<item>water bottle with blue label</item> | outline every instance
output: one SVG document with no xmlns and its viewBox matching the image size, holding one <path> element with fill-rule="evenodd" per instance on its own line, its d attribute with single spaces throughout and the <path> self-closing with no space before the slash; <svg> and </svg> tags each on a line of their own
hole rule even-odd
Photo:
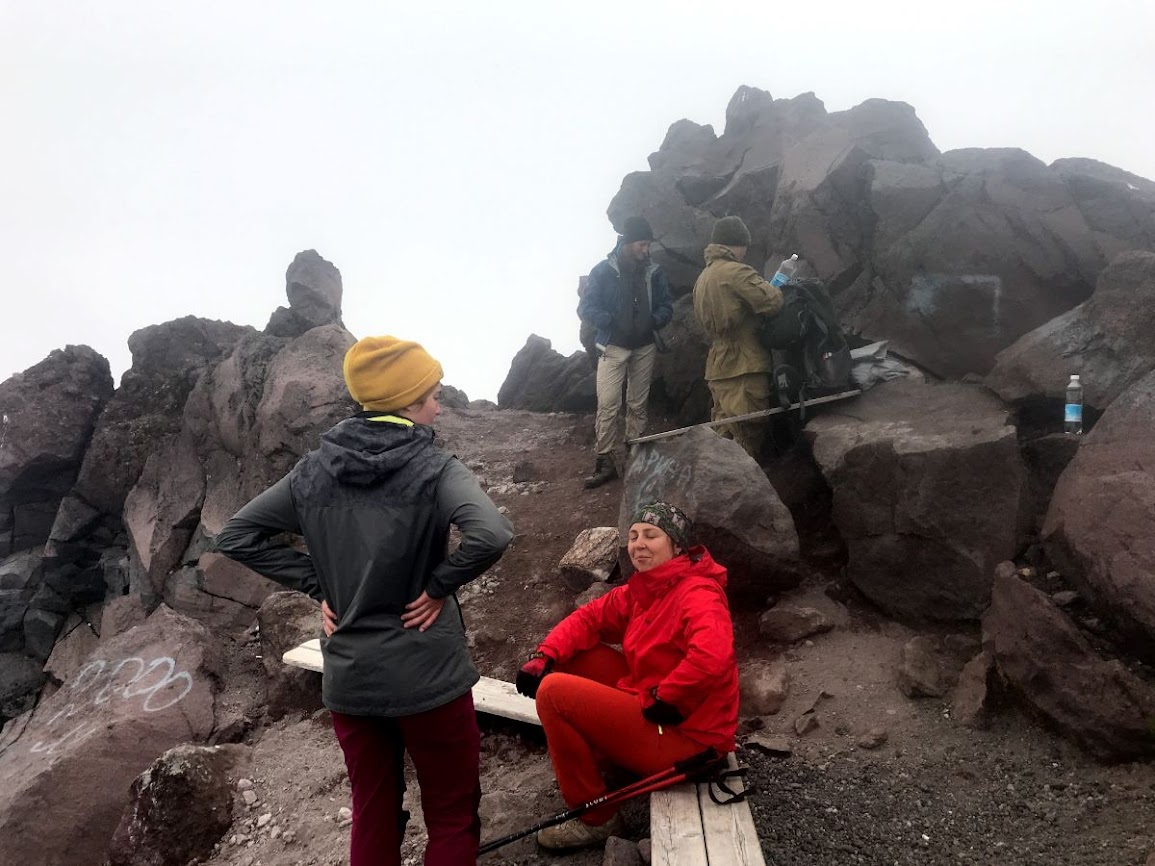
<svg viewBox="0 0 1155 866">
<path fill-rule="evenodd" d="M 782 262 L 778 269 L 775 273 L 770 282 L 776 287 L 780 287 L 792 279 L 796 271 L 798 263 L 798 254 L 792 254 L 790 258 Z"/>
<path fill-rule="evenodd" d="M 1069 383 L 1066 389 L 1066 398 L 1064 418 L 1064 429 L 1067 434 L 1081 434 L 1083 430 L 1083 391 L 1079 374 L 1071 375 Z"/>
</svg>

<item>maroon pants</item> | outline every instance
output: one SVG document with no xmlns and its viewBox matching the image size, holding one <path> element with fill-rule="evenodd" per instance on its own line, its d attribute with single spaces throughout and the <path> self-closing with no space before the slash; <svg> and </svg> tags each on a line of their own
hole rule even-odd
<svg viewBox="0 0 1155 866">
<path fill-rule="evenodd" d="M 460 866 L 476 864 L 480 833 L 478 808 L 480 800 L 480 738 L 471 691 L 449 703 L 426 712 L 394 718 L 357 716 L 331 712 L 335 732 L 343 751 L 352 789 L 353 817 L 351 829 L 350 866 L 401 866 L 400 848 L 407 816 L 401 804 L 405 788 L 403 755 L 407 750 L 416 769 L 423 811 L 429 839 L 424 858 L 425 866 Z"/>
</svg>

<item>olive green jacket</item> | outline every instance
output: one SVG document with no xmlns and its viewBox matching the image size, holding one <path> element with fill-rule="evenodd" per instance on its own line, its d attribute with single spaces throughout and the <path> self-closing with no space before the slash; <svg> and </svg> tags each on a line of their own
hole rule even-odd
<svg viewBox="0 0 1155 866">
<path fill-rule="evenodd" d="M 706 267 L 696 281 L 693 292 L 695 314 L 711 341 L 706 363 L 705 377 L 708 381 L 755 373 L 769 373 L 773 366 L 770 351 L 762 345 L 757 333 L 757 320 L 760 315 L 775 315 L 784 305 L 781 292 L 758 274 L 754 268 L 737 260 L 729 247 L 711 243 L 705 250 Z"/>
</svg>

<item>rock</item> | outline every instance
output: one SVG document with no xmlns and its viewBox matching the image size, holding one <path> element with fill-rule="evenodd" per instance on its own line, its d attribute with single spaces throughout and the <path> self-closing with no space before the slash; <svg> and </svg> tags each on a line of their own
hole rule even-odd
<svg viewBox="0 0 1155 866">
<path fill-rule="evenodd" d="M 281 590 L 280 585 L 217 553 L 210 551 L 200 555 L 195 568 L 185 568 L 167 580 L 164 601 L 175 610 L 200 621 L 211 628 L 229 630 L 246 627 L 256 619 L 258 609 L 270 595 Z"/>
<path fill-rule="evenodd" d="M 993 690 L 994 660 L 990 652 L 983 651 L 967 662 L 961 673 L 951 701 L 952 714 L 955 720 L 965 726 L 980 729 L 986 728 L 989 724 L 991 715 L 991 697 Z"/>
<path fill-rule="evenodd" d="M 602 862 L 603 866 L 640 866 L 643 861 L 637 844 L 629 840 L 612 835 L 606 842 Z"/>
<path fill-rule="evenodd" d="M 876 749 L 887 742 L 888 738 L 888 732 L 882 728 L 874 728 L 862 736 L 856 741 L 856 745 L 861 749 L 870 750 Z"/>
<path fill-rule="evenodd" d="M 44 679 L 43 664 L 21 653 L 4 652 L 0 654 L 0 725 L 32 708 Z M 4 797 L 0 792 L 0 801 Z"/>
<path fill-rule="evenodd" d="M 487 411 L 497 410 L 499 408 L 497 404 L 490 400 L 486 399 L 477 399 L 469 401 L 467 408 L 474 410 Z"/>
<path fill-rule="evenodd" d="M 297 254 L 286 273 L 286 293 L 290 304 L 288 308 L 280 307 L 273 313 L 265 330 L 269 335 L 298 338 L 312 328 L 325 325 L 341 325 L 342 283 L 340 272 L 333 264 L 324 259 L 314 250 L 307 250 Z"/>
<path fill-rule="evenodd" d="M 470 408 L 470 401 L 468 397 L 464 392 L 457 388 L 449 385 L 443 385 L 439 401 L 442 408 L 463 409 Z"/>
<path fill-rule="evenodd" d="M 606 583 L 602 582 L 595 582 L 586 590 L 577 596 L 574 601 L 574 608 L 575 610 L 593 601 L 611 591 L 613 587 Z"/>
<path fill-rule="evenodd" d="M 512 473 L 512 479 L 513 483 L 521 483 L 539 480 L 539 473 L 535 465 L 532 461 L 524 460 L 515 464 Z"/>
<path fill-rule="evenodd" d="M 0 591 L 11 590 L 34 590 L 42 578 L 43 570 L 42 566 L 43 556 L 41 552 L 33 550 L 27 550 L 9 556 L 0 562 Z"/>
<path fill-rule="evenodd" d="M 744 742 L 744 746 L 755 748 L 772 755 L 781 756 L 790 756 L 793 751 L 793 746 L 785 736 L 770 736 L 762 734 L 751 734 Z"/>
<path fill-rule="evenodd" d="M 1106 261 L 1110 261 L 1123 252 L 1139 249 L 1155 250 L 1155 182 L 1099 161 L 1083 158 L 1058 159 L 1049 167 L 1064 180 L 1093 234 L 1094 239 Z"/>
<path fill-rule="evenodd" d="M 29 602 L 33 594 L 31 590 L 0 590 L 0 653 L 22 652 L 24 648 L 24 618 L 29 608 Z"/>
<path fill-rule="evenodd" d="M 241 792 L 253 789 L 253 782 L 246 778 L 240 778 L 236 784 L 236 789 Z"/>
<path fill-rule="evenodd" d="M 144 624 L 103 643 L 85 666 L 40 705 L 18 742 L 0 754 L 0 837 L 5 839 L 5 857 L 13 862 L 54 862 L 85 866 L 103 863 L 104 845 L 92 841 L 109 838 L 120 822 L 131 782 L 163 752 L 179 744 L 203 742 L 213 731 L 215 696 L 223 670 L 216 639 L 199 624 L 161 606 Z M 50 826 L 42 821 L 42 804 L 50 801 L 55 819 Z"/>
<path fill-rule="evenodd" d="M 164 753 L 131 784 L 128 805 L 112 837 L 108 853 L 108 866 L 179 866 L 210 855 L 214 846 L 231 826 L 232 797 L 227 774 L 236 761 L 247 758 L 248 748 L 243 746 L 204 746 L 180 745 Z"/>
<path fill-rule="evenodd" d="M 1010 562 L 998 565 L 990 608 L 984 618 L 983 628 L 998 671 L 1009 692 L 1053 728 L 1101 760 L 1120 761 L 1151 757 L 1155 750 L 1150 721 L 1155 715 L 1155 688 L 1128 671 L 1117 659 L 1101 660 L 1084 637 L 1046 595 L 1019 578 Z"/>
<path fill-rule="evenodd" d="M 1021 443 L 1021 451 L 1027 475 L 1026 507 L 1032 529 L 1037 532 L 1041 530 L 1056 485 L 1063 472 L 1077 452 L 1082 441 L 1081 437 L 1060 433 L 1055 433 L 1029 439 Z M 1061 419 L 1061 410 L 1056 406 L 1055 418 Z"/>
<path fill-rule="evenodd" d="M 1106 408 L 1118 395 L 1155 368 L 1155 342 L 1150 338 L 1155 329 L 1155 253 L 1139 250 L 1121 253 L 1099 275 L 1094 292 L 1088 300 L 1028 333 L 1000 353 L 985 383 L 1007 401 L 1048 398 L 1057 402 L 1063 400 L 1070 374 L 1081 374 L 1085 405 L 1100 411 Z"/>
<path fill-rule="evenodd" d="M 100 639 L 96 630 L 99 626 L 101 611 L 99 605 L 91 605 L 82 618 L 73 612 L 64 621 L 60 637 L 52 648 L 44 668 L 46 675 L 60 682 L 68 680 L 78 672 L 98 645 Z"/>
<path fill-rule="evenodd" d="M 764 599 L 767 593 L 795 587 L 800 580 L 798 538 L 791 515 L 753 459 L 734 442 L 721 438 L 708 429 L 698 428 L 676 437 L 635 446 L 624 481 L 619 521 L 620 538 L 627 538 L 630 518 L 640 505 L 659 500 L 675 503 L 694 521 L 694 543 L 704 544 L 718 561 L 725 564 L 729 573 L 728 593 L 732 601 L 737 597 Z"/>
<path fill-rule="evenodd" d="M 242 798 L 246 806 L 252 807 L 256 805 L 258 801 L 258 796 L 256 792 L 250 789 L 242 791 Z"/>
<path fill-rule="evenodd" d="M 648 837 L 642 839 L 637 843 L 638 851 L 643 863 L 650 866 L 652 859 L 652 840 Z"/>
<path fill-rule="evenodd" d="M 105 606 L 102 612 L 99 633 L 103 639 L 107 640 L 131 629 L 144 622 L 148 616 L 139 597 L 134 595 L 125 595 L 110 600 Z"/>
<path fill-rule="evenodd" d="M 1155 426 L 1155 371 L 1144 377 L 1111 403 L 1091 434 L 1084 437 L 1078 452 L 1059 480 L 1041 533 L 1048 557 L 1089 603 L 1110 617 L 1148 662 L 1155 659 L 1155 583 L 1149 577 L 1155 573 L 1155 439 L 1150 435 Z"/>
<path fill-rule="evenodd" d="M 87 346 L 69 346 L 52 352 L 43 361 L 0 383 L 0 482 L 0 511 L 12 520 L 0 537 L 0 556 L 43 544 L 48 539 L 58 506 L 74 482 L 97 418 L 114 389 L 108 361 Z"/>
<path fill-rule="evenodd" d="M 788 690 L 788 673 L 785 663 L 779 660 L 768 663 L 755 663 L 741 667 L 739 684 L 740 698 L 740 712 L 744 715 L 764 716 L 776 714 L 781 708 L 786 698 Z"/>
<path fill-rule="evenodd" d="M 1058 607 L 1063 608 L 1070 606 L 1080 598 L 1078 592 L 1071 590 L 1066 590 L 1055 593 L 1051 596 L 1052 600 Z"/>
<path fill-rule="evenodd" d="M 281 660 L 284 653 L 306 641 L 318 638 L 321 633 L 320 605 L 306 594 L 290 591 L 278 591 L 269 596 L 257 613 L 260 629 L 262 661 L 266 674 L 266 701 L 270 718 L 279 718 L 291 712 L 311 713 L 321 708 L 321 674 L 283 664 Z"/>
<path fill-rule="evenodd" d="M 712 400 L 704 375 L 706 358 L 709 348 L 709 341 L 694 312 L 692 296 L 687 294 L 674 302 L 672 322 L 660 333 L 670 352 L 657 354 L 650 399 L 653 405 L 671 417 L 678 425 L 686 426 L 710 420 Z"/>
<path fill-rule="evenodd" d="M 583 591 L 596 582 L 605 582 L 610 579 L 617 565 L 619 544 L 618 530 L 614 527 L 594 527 L 580 532 L 569 550 L 562 558 L 559 564 L 559 571 L 567 586 L 575 592 Z"/>
<path fill-rule="evenodd" d="M 26 653 L 42 663 L 46 662 L 52 652 L 58 634 L 64 621 L 62 614 L 40 609 L 30 608 L 24 616 L 24 649 Z"/>
<path fill-rule="evenodd" d="M 806 713 L 796 719 L 794 725 L 794 730 L 798 736 L 803 736 L 820 726 L 818 718 L 814 713 Z"/>
<path fill-rule="evenodd" d="M 1026 480 L 1015 432 L 998 400 L 977 387 L 965 385 L 925 385 L 897 379 L 811 419 L 806 429 L 816 460 L 833 491 L 832 518 L 848 548 L 848 576 L 861 591 L 890 614 L 922 619 L 961 620 L 978 618 L 988 602 L 994 565 L 1014 554 L 1021 546 Z"/>
<path fill-rule="evenodd" d="M 793 643 L 804 639 L 813 635 L 830 631 L 835 625 L 820 611 L 813 608 L 796 606 L 791 604 L 779 604 L 761 614 L 758 622 L 759 634 L 769 640 L 781 643 Z"/>
<path fill-rule="evenodd" d="M 498 404 L 501 409 L 521 409 L 540 412 L 590 412 L 596 407 L 596 380 L 584 352 L 576 352 L 567 358 L 554 351 L 550 341 L 536 335 L 531 335 L 522 349 L 515 355 L 509 372 L 498 393 Z"/>
<path fill-rule="evenodd" d="M 898 687 L 903 694 L 911 698 L 922 697 L 941 697 L 952 688 L 958 677 L 958 670 L 950 667 L 944 657 L 944 649 L 941 640 L 925 636 L 916 636 L 908 641 L 903 647 L 898 670 Z"/>
<path fill-rule="evenodd" d="M 130 335 L 128 342 L 133 364 L 121 377 L 120 384 L 100 415 L 72 494 L 77 508 L 57 516 L 52 538 L 63 542 L 84 536 L 84 505 L 102 515 L 118 516 L 130 491 L 136 483 L 148 457 L 158 445 L 179 431 L 186 401 L 204 370 L 228 354 L 245 333 L 252 333 L 253 328 L 188 316 L 164 323 L 145 327 Z"/>
</svg>

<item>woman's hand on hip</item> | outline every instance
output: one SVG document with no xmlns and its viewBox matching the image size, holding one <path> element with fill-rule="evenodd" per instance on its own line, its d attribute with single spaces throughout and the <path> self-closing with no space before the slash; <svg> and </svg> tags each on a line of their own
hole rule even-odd
<svg viewBox="0 0 1155 866">
<path fill-rule="evenodd" d="M 337 628 L 337 619 L 336 615 L 324 599 L 321 604 L 322 617 L 323 621 L 323 630 L 326 637 L 331 637 Z"/>
<path fill-rule="evenodd" d="M 401 615 L 402 624 L 407 628 L 417 627 L 420 631 L 424 631 L 434 624 L 439 616 L 447 598 L 433 599 L 424 590 L 418 598 L 406 606 L 406 612 Z"/>
</svg>

